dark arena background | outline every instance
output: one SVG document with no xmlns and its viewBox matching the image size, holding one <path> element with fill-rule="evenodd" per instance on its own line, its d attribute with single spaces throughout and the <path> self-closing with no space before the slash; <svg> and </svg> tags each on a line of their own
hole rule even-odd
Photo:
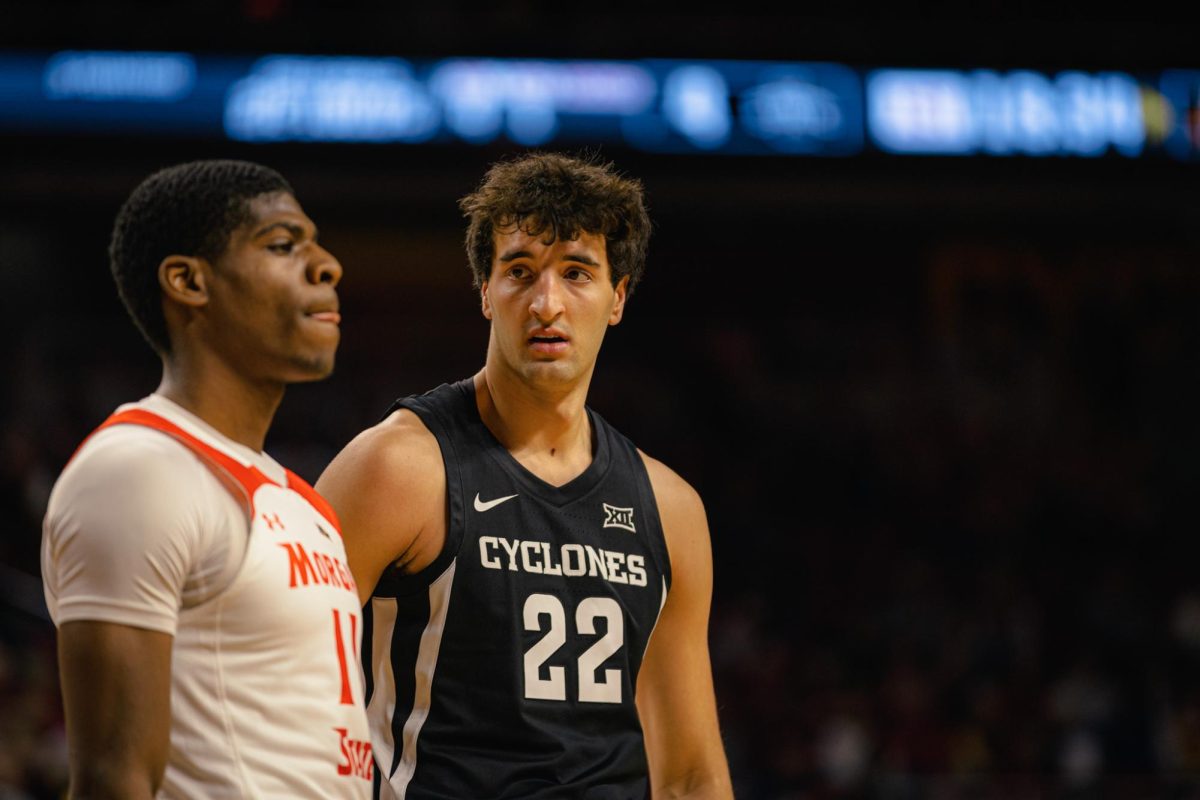
<svg viewBox="0 0 1200 800">
<path fill-rule="evenodd" d="M 133 185 L 157 167 L 202 157 L 247 157 L 283 171 L 344 268 L 342 345 L 332 379 L 289 389 L 267 444 L 272 454 L 310 479 L 394 398 L 463 377 L 481 367 L 487 335 L 461 247 L 463 226 L 455 204 L 494 160 L 529 147 L 596 152 L 644 182 L 655 224 L 646 279 L 604 346 L 590 405 L 700 490 L 712 525 L 715 574 L 711 643 L 723 734 L 739 798 L 1200 798 L 1200 584 L 1196 522 L 1200 281 L 1200 53 L 1187 20 L 1048 5 L 1018 16 L 1009 3 L 862 4 L 770 12 L 753 4 L 577 7 L 534 0 L 415 4 L 289 0 L 169 4 L 113 2 L 4 4 L 0 51 L 0 519 L 0 798 L 63 797 L 66 757 L 53 636 L 39 585 L 40 522 L 52 482 L 80 440 L 118 404 L 154 390 L 159 364 L 125 317 L 108 274 L 106 247 L 113 215 Z"/>
</svg>

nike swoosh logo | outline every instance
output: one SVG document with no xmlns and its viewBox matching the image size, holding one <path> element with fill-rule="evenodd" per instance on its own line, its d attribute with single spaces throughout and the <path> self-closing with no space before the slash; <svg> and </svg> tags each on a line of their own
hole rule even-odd
<svg viewBox="0 0 1200 800">
<path fill-rule="evenodd" d="M 477 512 L 485 512 L 505 502 L 518 496 L 517 494 L 507 496 L 494 499 L 486 502 L 482 501 L 478 493 L 477 493 L 474 499 L 474 507 Z"/>
</svg>

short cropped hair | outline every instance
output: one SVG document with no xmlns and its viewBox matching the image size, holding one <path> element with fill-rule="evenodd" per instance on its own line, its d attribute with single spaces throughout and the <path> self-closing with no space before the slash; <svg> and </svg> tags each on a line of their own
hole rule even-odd
<svg viewBox="0 0 1200 800">
<path fill-rule="evenodd" d="M 640 181 L 619 175 L 611 163 L 598 163 L 595 156 L 574 157 L 553 153 L 530 153 L 492 165 L 477 190 L 458 201 L 464 216 L 469 220 L 465 245 L 476 288 L 489 278 L 494 255 L 493 236 L 496 229 L 515 225 L 534 237 L 548 231 L 552 240 L 577 238 L 582 232 L 604 236 L 614 287 L 622 277 L 629 276 L 627 291 L 631 293 L 643 275 L 651 226 Z"/>
<path fill-rule="evenodd" d="M 170 348 L 157 273 L 163 259 L 171 255 L 197 256 L 212 261 L 223 255 L 234 230 L 251 219 L 250 202 L 260 195 L 279 192 L 294 193 L 287 181 L 275 170 L 250 162 L 227 160 L 204 160 L 172 166 L 152 174 L 133 190 L 116 217 L 109 249 L 110 265 L 119 295 L 139 331 L 159 355 L 168 355 Z"/>
</svg>

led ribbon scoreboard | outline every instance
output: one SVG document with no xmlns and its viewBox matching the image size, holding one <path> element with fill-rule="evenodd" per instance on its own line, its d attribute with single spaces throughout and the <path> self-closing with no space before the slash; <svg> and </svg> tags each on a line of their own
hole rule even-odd
<svg viewBox="0 0 1200 800">
<path fill-rule="evenodd" d="M 851 156 L 871 152 L 900 155 L 1040 156 L 1195 159 L 1200 151 L 1200 71 L 1171 70 L 1150 74 L 1068 71 L 1051 74 L 1029 70 L 861 69 L 834 63 L 662 60 L 617 61 L 454 58 L 421 61 L 392 57 L 270 55 L 242 57 L 159 52 L 66 51 L 54 53 L 0 53 L 0 132 L 27 134 L 222 137 L 240 141 L 426 144 L 483 144 L 503 139 L 519 145 L 613 144 L 652 152 L 745 155 Z"/>
</svg>

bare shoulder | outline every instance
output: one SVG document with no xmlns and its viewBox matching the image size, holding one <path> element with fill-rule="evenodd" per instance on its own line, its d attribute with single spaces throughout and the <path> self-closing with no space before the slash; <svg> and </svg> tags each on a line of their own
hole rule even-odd
<svg viewBox="0 0 1200 800">
<path fill-rule="evenodd" d="M 649 456 L 639 449 L 638 452 L 645 465 L 664 525 L 668 525 L 668 518 L 684 521 L 698 517 L 703 519 L 705 514 L 703 504 L 699 494 L 690 484 L 669 467 L 660 461 Z"/>
<path fill-rule="evenodd" d="M 408 485 L 412 480 L 425 480 L 441 474 L 441 469 L 433 470 L 429 468 L 441 465 L 441 454 L 436 439 L 415 414 L 407 410 L 398 410 L 376 425 L 365 430 L 353 439 L 334 459 L 318 481 L 318 488 L 351 474 L 356 479 L 369 479 L 381 481 L 385 484 L 400 483 Z"/>
<path fill-rule="evenodd" d="M 680 578 L 686 575 L 700 578 L 702 584 L 706 584 L 711 570 L 711 545 L 706 513 L 699 494 L 690 484 L 669 467 L 639 450 L 646 467 L 657 505 L 676 587 L 680 586 Z"/>
</svg>

